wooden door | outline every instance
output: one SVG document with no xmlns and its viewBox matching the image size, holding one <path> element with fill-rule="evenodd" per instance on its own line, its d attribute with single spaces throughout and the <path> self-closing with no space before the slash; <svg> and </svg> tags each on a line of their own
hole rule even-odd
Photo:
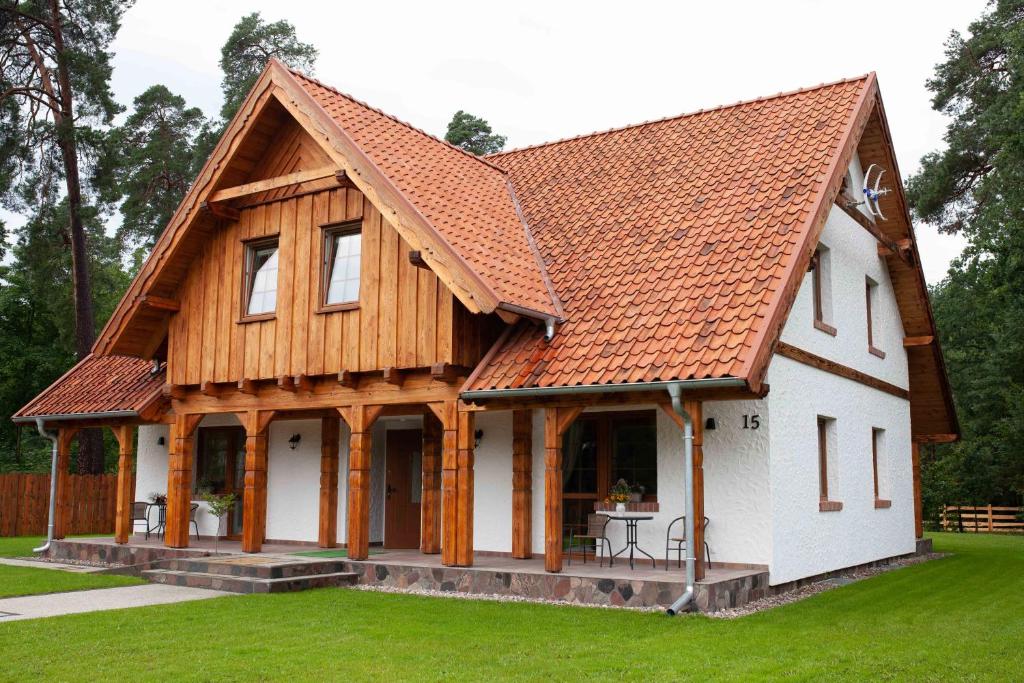
<svg viewBox="0 0 1024 683">
<path fill-rule="evenodd" d="M 422 430 L 416 429 L 388 431 L 386 441 L 386 486 L 384 548 L 397 549 L 414 549 L 419 547 L 420 535 L 420 508 L 422 489 Z"/>
</svg>

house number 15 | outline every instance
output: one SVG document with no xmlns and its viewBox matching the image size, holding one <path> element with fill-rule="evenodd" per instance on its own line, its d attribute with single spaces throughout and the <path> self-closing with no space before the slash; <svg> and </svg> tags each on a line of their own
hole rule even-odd
<svg viewBox="0 0 1024 683">
<path fill-rule="evenodd" d="M 760 418 L 759 414 L 749 415 L 744 414 L 743 417 L 743 428 L 757 430 L 760 426 Z"/>
</svg>

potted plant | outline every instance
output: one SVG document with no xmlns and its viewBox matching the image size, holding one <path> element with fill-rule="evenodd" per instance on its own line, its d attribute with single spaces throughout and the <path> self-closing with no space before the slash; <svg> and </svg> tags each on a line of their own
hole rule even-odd
<svg viewBox="0 0 1024 683">
<path fill-rule="evenodd" d="M 643 496 L 645 492 L 645 487 L 638 483 L 634 483 L 630 488 L 631 493 L 630 498 L 630 502 L 638 503 L 642 501 Z"/>
<path fill-rule="evenodd" d="M 150 494 L 149 499 L 151 503 L 158 506 L 162 506 L 166 505 L 167 499 L 165 494 L 157 493 L 155 492 Z"/>
<path fill-rule="evenodd" d="M 615 503 L 615 510 L 618 512 L 624 512 L 626 508 L 626 503 L 630 500 L 631 494 L 631 489 L 628 483 L 623 479 L 619 479 L 611 489 L 608 497 L 610 501 Z"/>
<path fill-rule="evenodd" d="M 218 519 L 217 529 L 214 535 L 215 541 L 215 553 L 219 553 L 219 540 L 224 518 L 233 507 L 237 499 L 235 493 L 217 494 L 207 492 L 202 494 L 202 500 L 208 504 L 208 513 Z"/>
</svg>

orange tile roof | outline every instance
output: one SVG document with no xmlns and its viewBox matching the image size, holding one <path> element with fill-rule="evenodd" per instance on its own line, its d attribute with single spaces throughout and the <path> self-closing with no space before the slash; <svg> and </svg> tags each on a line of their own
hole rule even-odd
<svg viewBox="0 0 1024 683">
<path fill-rule="evenodd" d="M 771 312 L 811 223 L 810 217 L 871 78 L 864 77 L 730 106 L 489 156 L 489 160 L 507 170 L 565 311 L 566 321 L 549 344 L 536 324 L 519 324 L 464 389 L 475 390 L 747 376 Z"/>
<path fill-rule="evenodd" d="M 111 356 L 99 356 L 89 355 L 57 380 L 13 416 L 15 420 L 40 416 L 65 415 L 81 415 L 117 411 L 130 411 L 139 412 L 158 396 L 165 382 L 165 372 L 151 373 L 152 363 L 138 358 L 117 355 Z"/>
<path fill-rule="evenodd" d="M 328 114 L 496 295 L 499 301 L 546 315 L 558 315 L 560 311 L 545 281 L 547 277 L 539 256 L 530 244 L 529 229 L 518 214 L 514 198 L 503 170 L 485 160 L 468 153 L 300 73 L 291 71 L 298 82 Z"/>
</svg>

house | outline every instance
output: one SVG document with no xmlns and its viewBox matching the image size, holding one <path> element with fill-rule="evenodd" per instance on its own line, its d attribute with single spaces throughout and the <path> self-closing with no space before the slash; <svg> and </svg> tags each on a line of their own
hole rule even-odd
<svg viewBox="0 0 1024 683">
<path fill-rule="evenodd" d="M 444 567 L 470 567 L 482 557 L 542 558 L 546 572 L 563 571 L 565 537 L 584 528 L 619 478 L 635 486 L 632 508 L 653 518 L 637 526 L 638 545 L 663 560 L 667 526 L 692 506 L 692 528 L 691 580 L 716 567 L 761 567 L 774 586 L 914 552 L 921 530 L 919 444 L 956 440 L 959 430 L 875 74 L 704 111 L 477 158 L 274 61 L 263 72 L 87 357 L 14 416 L 57 432 L 57 463 L 65 469 L 75 429 L 110 425 L 121 442 L 116 541 L 127 544 L 133 531 L 129 502 L 166 493 L 166 547 L 188 548 L 190 508 L 203 490 L 240 495 L 223 531 L 249 553 L 280 540 L 346 548 L 353 561 L 367 558 L 371 544 L 439 556 Z M 863 200 L 864 173 L 873 167 L 886 170 L 878 205 Z M 58 477 L 56 536 L 66 528 L 66 494 Z M 199 509 L 200 534 L 217 534 L 217 521 Z M 609 524 L 613 547 L 625 541 L 622 525 Z"/>
</svg>

